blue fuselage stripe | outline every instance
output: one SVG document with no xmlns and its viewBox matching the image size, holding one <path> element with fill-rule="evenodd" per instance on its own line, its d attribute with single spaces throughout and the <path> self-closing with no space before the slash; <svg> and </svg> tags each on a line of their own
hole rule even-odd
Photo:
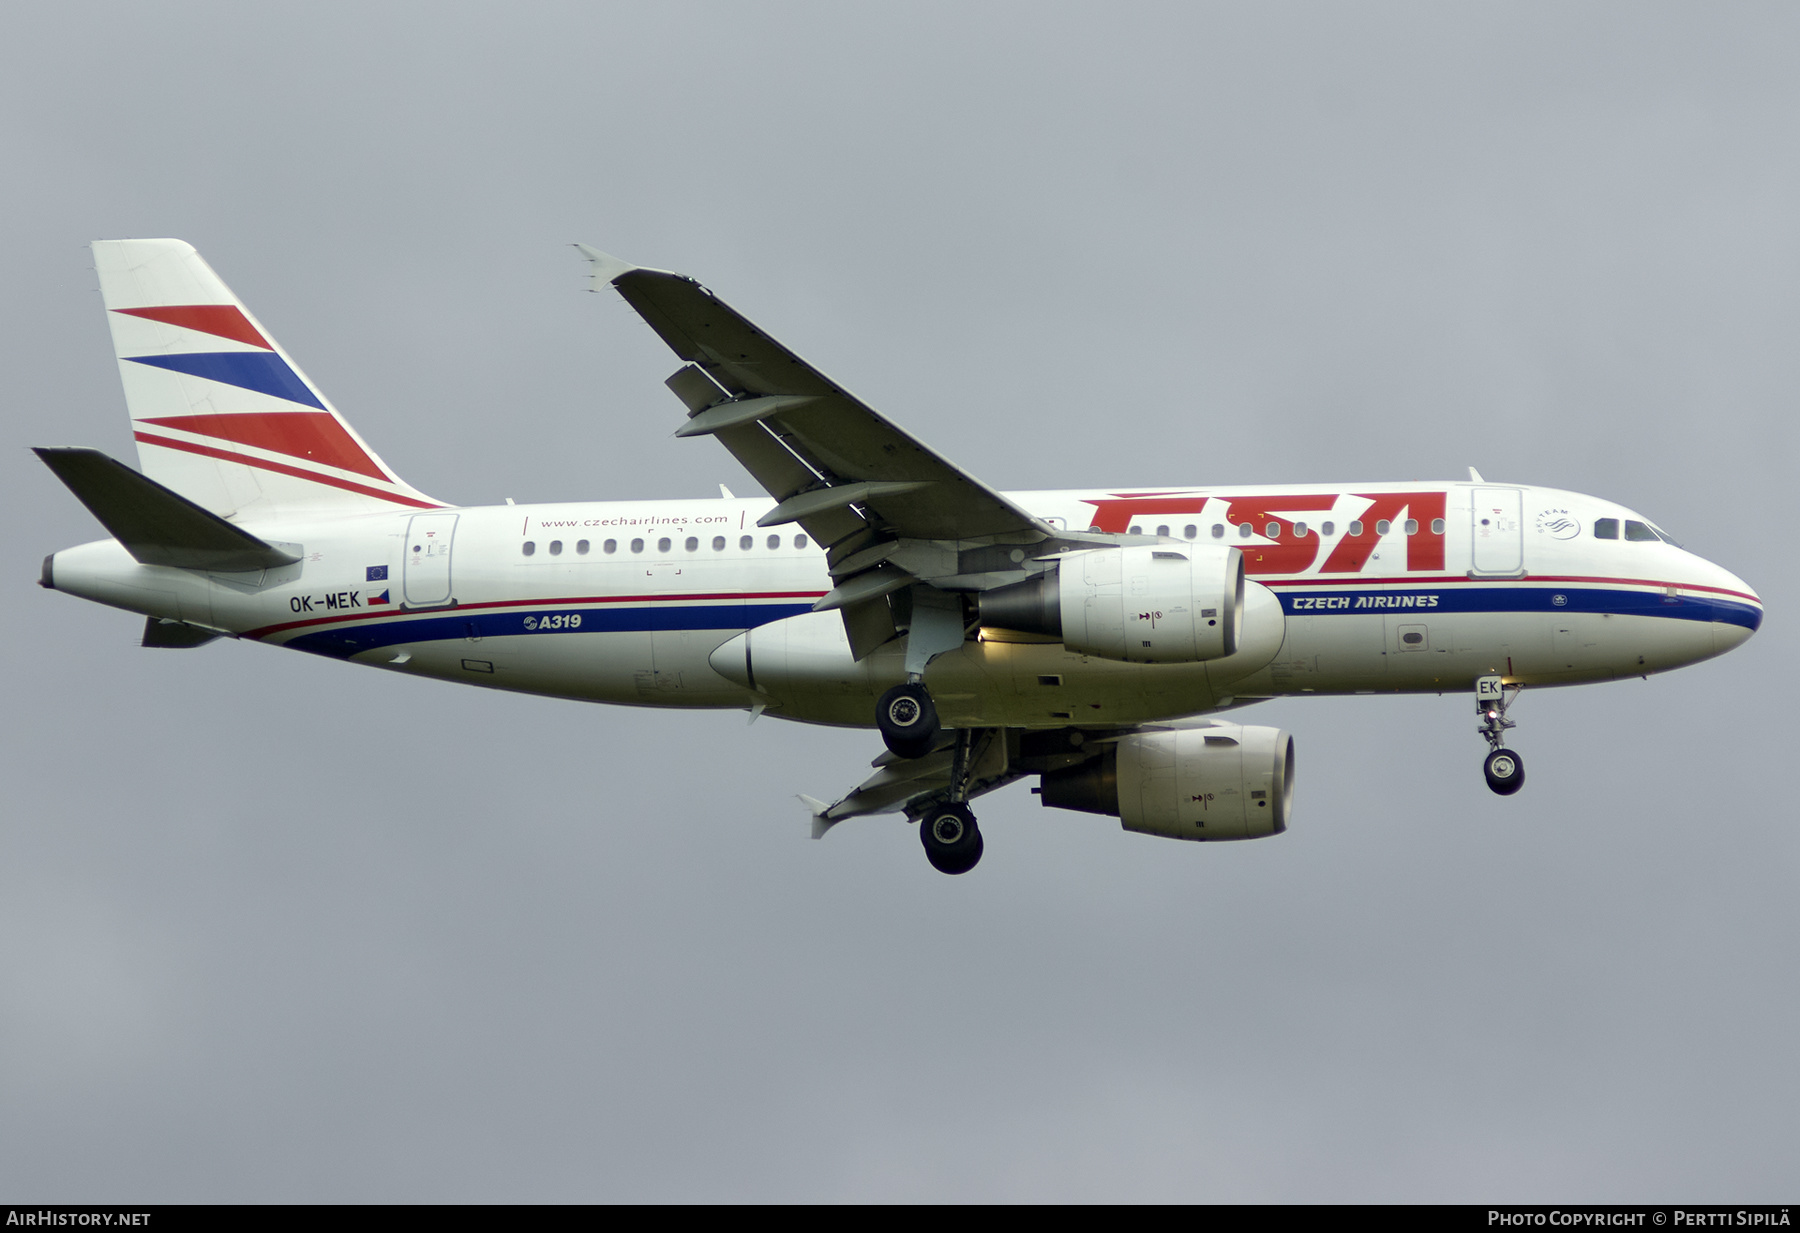
<svg viewBox="0 0 1800 1233">
<path fill-rule="evenodd" d="M 1598 613 L 1735 624 L 1754 630 L 1761 624 L 1762 609 L 1749 603 L 1688 592 L 1673 596 L 1657 592 L 1618 589 L 1513 585 L 1509 586 L 1421 588 L 1417 589 L 1311 588 L 1277 591 L 1286 615 L 1383 615 L 1429 617 L 1436 614 L 1487 613 Z"/>
<path fill-rule="evenodd" d="M 642 606 L 616 608 L 551 605 L 541 609 L 521 607 L 498 610 L 472 610 L 402 618 L 388 618 L 366 625 L 333 627 L 299 635 L 284 644 L 290 648 L 341 658 L 387 646 L 442 640 L 564 633 L 601 633 L 697 630 L 742 630 L 809 612 L 812 605 L 801 603 Z M 578 616 L 578 623 L 570 624 L 569 618 Z"/>
</svg>

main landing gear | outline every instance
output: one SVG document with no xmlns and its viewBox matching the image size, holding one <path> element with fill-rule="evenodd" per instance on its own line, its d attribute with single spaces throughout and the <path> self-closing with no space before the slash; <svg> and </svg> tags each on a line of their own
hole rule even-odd
<svg viewBox="0 0 1800 1233">
<path fill-rule="evenodd" d="M 959 875 L 972 869 L 981 858 L 984 848 L 983 840 L 973 815 L 965 804 L 950 804 L 937 807 L 926 812 L 920 821 L 920 836 L 928 860 L 934 868 L 947 875 Z"/>
<path fill-rule="evenodd" d="M 922 683 L 910 681 L 892 688 L 882 695 L 877 707 L 877 724 L 888 749 L 898 757 L 908 759 L 918 758 L 931 751 L 939 732 L 937 714 L 928 690 Z"/>
<path fill-rule="evenodd" d="M 1486 676 L 1477 679 L 1476 686 L 1478 714 L 1481 720 L 1477 732 L 1489 742 L 1490 751 L 1484 761 L 1483 770 L 1487 786 L 1496 794 L 1511 795 L 1520 790 L 1525 780 L 1525 763 L 1518 752 L 1503 747 L 1503 735 L 1506 730 L 1516 727 L 1516 723 L 1506 718 L 1507 709 L 1517 698 L 1522 689 L 1521 685 L 1505 686 L 1500 676 Z"/>
<path fill-rule="evenodd" d="M 938 871 L 950 875 L 960 875 L 974 868 L 983 855 L 984 843 L 975 818 L 966 803 L 975 764 L 982 760 L 977 754 L 979 735 L 976 730 L 962 729 L 955 732 L 949 791 L 920 812 L 911 815 L 918 820 L 920 839 L 929 862 Z"/>
</svg>

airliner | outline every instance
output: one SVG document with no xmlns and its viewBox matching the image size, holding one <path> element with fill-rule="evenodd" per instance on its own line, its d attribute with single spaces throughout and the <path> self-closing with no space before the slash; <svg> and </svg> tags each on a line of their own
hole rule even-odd
<svg viewBox="0 0 1800 1233">
<path fill-rule="evenodd" d="M 154 238 L 91 245 L 138 453 L 138 470 L 91 448 L 36 450 L 110 535 L 44 559 L 41 586 L 145 616 L 143 646 L 192 649 L 221 637 L 252 640 L 402 673 L 561 698 L 639 706 L 735 708 L 799 722 L 878 729 L 885 745 L 866 780 L 831 804 L 804 796 L 815 839 L 846 818 L 898 812 L 916 826 L 930 865 L 949 875 L 972 870 L 985 848 L 970 801 L 1030 776 L 1043 805 L 1118 818 L 1126 831 L 1201 842 L 1282 834 L 1293 809 L 1294 741 L 1287 731 L 1220 718 L 1249 704 L 1283 696 L 1460 692 L 1473 698 L 1488 787 L 1509 796 L 1525 782 L 1508 712 L 1523 689 L 1649 676 L 1739 647 L 1761 625 L 1762 601 L 1743 580 L 1684 549 L 1645 515 L 1589 495 L 1468 476 L 1468 480 L 999 493 L 969 475 L 769 336 L 697 281 L 581 247 L 595 290 L 619 293 L 682 361 L 666 384 L 685 409 L 676 437 L 713 437 L 764 489 L 764 496 L 461 507 L 415 490 L 381 459 L 188 243 Z"/>
</svg>

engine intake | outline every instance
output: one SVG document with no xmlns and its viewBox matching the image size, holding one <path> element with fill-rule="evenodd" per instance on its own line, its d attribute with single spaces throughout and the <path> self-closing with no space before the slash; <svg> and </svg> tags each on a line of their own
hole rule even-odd
<svg viewBox="0 0 1800 1233">
<path fill-rule="evenodd" d="M 1285 832 L 1292 802 L 1294 751 L 1292 736 L 1278 729 L 1217 723 L 1207 727 L 1135 734 L 1120 739 L 1114 747 L 1080 766 L 1043 774 L 1039 797 L 1045 806 L 1117 816 L 1126 830 L 1196 841 L 1221 841 L 1264 837 Z"/>
<path fill-rule="evenodd" d="M 1061 557 L 1047 572 L 1024 582 L 981 594 L 980 612 L 983 625 L 1060 638 L 1071 651 L 1115 660 L 1144 663 L 1190 663 L 1223 657 L 1236 651 L 1243 618 L 1245 583 L 1242 554 L 1234 549 L 1204 544 L 1147 545 L 1077 551 Z"/>
</svg>

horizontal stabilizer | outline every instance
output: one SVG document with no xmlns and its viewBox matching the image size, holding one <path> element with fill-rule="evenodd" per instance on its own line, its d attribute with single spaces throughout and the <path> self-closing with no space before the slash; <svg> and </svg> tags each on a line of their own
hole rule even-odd
<svg viewBox="0 0 1800 1233">
<path fill-rule="evenodd" d="M 206 644 L 221 636 L 215 631 L 181 621 L 164 619 L 152 616 L 147 618 L 141 643 L 143 647 L 165 649 L 189 649 Z"/>
<path fill-rule="evenodd" d="M 224 572 L 240 572 L 277 567 L 299 561 L 299 556 L 271 545 L 96 449 L 77 448 L 38 448 L 34 451 L 139 563 Z"/>
</svg>

